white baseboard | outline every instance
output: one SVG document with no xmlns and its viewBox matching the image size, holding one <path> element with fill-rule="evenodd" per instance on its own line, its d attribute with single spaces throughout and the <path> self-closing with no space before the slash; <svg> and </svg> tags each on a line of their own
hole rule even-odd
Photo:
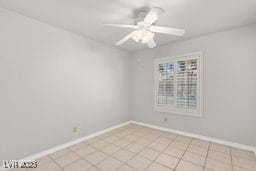
<svg viewBox="0 0 256 171">
<path fill-rule="evenodd" d="M 205 136 L 195 134 L 187 132 L 177 130 L 164 127 L 157 126 L 140 122 L 135 121 L 131 121 L 131 123 L 132 123 L 156 129 L 165 131 L 182 135 L 191 137 L 196 138 L 203 140 L 208 141 L 225 145 L 242 149 L 250 151 L 253 151 L 255 154 L 256 156 L 256 147 L 251 146 L 237 143 L 229 141 L 213 138 Z"/>
<path fill-rule="evenodd" d="M 64 144 L 57 146 L 54 147 L 38 153 L 24 158 L 19 160 L 34 160 L 39 158 L 50 154 L 57 151 L 71 146 L 84 141 L 91 138 L 95 137 L 99 135 L 110 131 L 126 125 L 132 122 L 130 121 L 123 123 L 109 128 L 105 129 L 89 135 L 82 137 L 79 138 Z M 0 166 L 0 171 L 3 170 L 11 170 L 9 169 L 4 169 L 3 166 Z"/>
<path fill-rule="evenodd" d="M 110 131 L 126 125 L 132 122 L 130 121 L 123 123 L 109 128 L 105 129 L 89 135 L 79 138 L 69 142 L 52 148 L 36 154 L 34 155 L 29 156 L 21 160 L 34 160 L 39 158 L 50 154 L 57 151 L 71 146 L 84 141 L 91 138 L 95 137 L 99 135 Z"/>
</svg>

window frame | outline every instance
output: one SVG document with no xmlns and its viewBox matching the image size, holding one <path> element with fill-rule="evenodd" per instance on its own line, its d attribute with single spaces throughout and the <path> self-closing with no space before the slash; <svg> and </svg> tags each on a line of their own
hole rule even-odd
<svg viewBox="0 0 256 171">
<path fill-rule="evenodd" d="M 190 116 L 197 117 L 203 117 L 203 52 L 192 52 L 194 53 L 190 53 L 168 57 L 156 58 L 154 61 L 154 111 L 167 113 L 174 114 Z M 199 77 L 198 75 L 199 80 L 197 80 L 197 84 L 199 95 L 197 92 L 198 106 L 196 110 L 188 109 L 178 109 L 177 107 L 159 106 L 158 103 L 158 87 L 159 89 L 158 82 L 158 72 L 159 74 L 158 68 L 160 63 L 174 62 L 175 64 L 175 71 L 177 71 L 177 62 L 183 60 L 189 60 L 192 59 L 197 59 L 198 61 L 197 65 L 199 69 Z M 174 77 L 175 81 L 175 85 L 174 94 L 175 99 L 177 102 L 177 72 Z"/>
</svg>

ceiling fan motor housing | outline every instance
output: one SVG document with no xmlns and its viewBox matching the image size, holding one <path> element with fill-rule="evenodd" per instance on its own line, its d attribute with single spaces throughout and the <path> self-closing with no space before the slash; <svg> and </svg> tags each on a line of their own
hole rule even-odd
<svg viewBox="0 0 256 171">
<path fill-rule="evenodd" d="M 147 15 L 150 10 L 150 8 L 144 7 L 146 8 L 141 8 L 135 11 L 135 17 L 134 15 L 135 19 L 135 23 L 136 25 L 140 22 L 142 22 Z"/>
</svg>

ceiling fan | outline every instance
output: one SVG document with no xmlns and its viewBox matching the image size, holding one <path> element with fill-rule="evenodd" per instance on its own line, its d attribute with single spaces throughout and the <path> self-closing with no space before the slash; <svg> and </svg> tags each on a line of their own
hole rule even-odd
<svg viewBox="0 0 256 171">
<path fill-rule="evenodd" d="M 153 48 L 157 45 L 156 44 L 154 40 L 155 33 L 170 34 L 170 35 L 181 36 L 185 34 L 185 30 L 184 29 L 172 28 L 157 26 L 154 24 L 159 17 L 160 15 L 164 13 L 164 10 L 158 7 L 152 7 L 143 19 L 139 18 L 136 24 L 136 25 L 116 24 L 107 24 L 105 25 L 110 26 L 124 28 L 130 28 L 135 30 L 122 39 L 116 43 L 117 47 L 121 45 L 127 41 L 132 38 L 135 41 L 144 44 L 146 43 L 149 48 Z M 137 16 L 141 16 L 144 11 L 145 14 L 145 10 L 137 13 Z"/>
</svg>

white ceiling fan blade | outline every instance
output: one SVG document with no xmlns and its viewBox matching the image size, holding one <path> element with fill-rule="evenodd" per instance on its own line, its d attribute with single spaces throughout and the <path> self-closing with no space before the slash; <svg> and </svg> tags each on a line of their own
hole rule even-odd
<svg viewBox="0 0 256 171">
<path fill-rule="evenodd" d="M 125 28 L 138 29 L 139 27 L 135 25 L 119 24 L 104 24 L 107 26 L 116 27 Z"/>
<path fill-rule="evenodd" d="M 158 7 L 153 7 L 149 12 L 145 18 L 144 21 L 146 24 L 152 25 L 158 18 L 163 12 L 164 14 L 164 10 Z"/>
<path fill-rule="evenodd" d="M 147 42 L 147 46 L 150 48 L 152 48 L 156 47 L 156 44 L 153 38 L 151 39 Z"/>
<path fill-rule="evenodd" d="M 124 43 L 131 38 L 132 38 L 133 34 L 137 31 L 133 31 L 133 32 L 129 34 L 125 37 L 116 43 L 117 46 L 119 46 Z"/>
<path fill-rule="evenodd" d="M 153 25 L 149 27 L 149 30 L 152 32 L 167 34 L 175 35 L 177 36 L 181 36 L 185 34 L 185 30 L 184 29 L 172 28 L 165 27 L 155 26 L 153 26 Z"/>
</svg>

